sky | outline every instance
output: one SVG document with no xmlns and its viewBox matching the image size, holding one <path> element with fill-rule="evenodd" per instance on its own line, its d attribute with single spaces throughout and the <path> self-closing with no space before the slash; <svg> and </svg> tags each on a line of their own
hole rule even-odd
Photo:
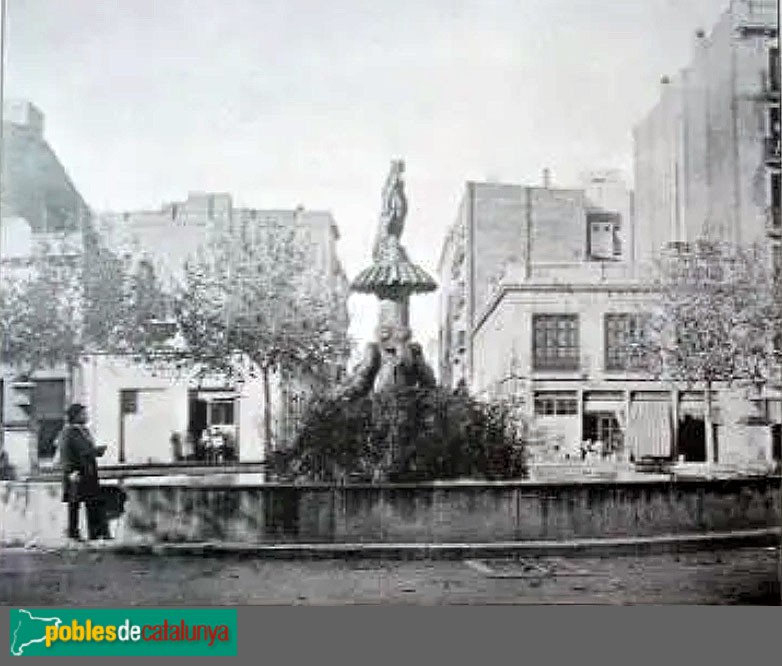
<svg viewBox="0 0 782 666">
<path fill-rule="evenodd" d="M 632 127 L 656 104 L 661 76 L 674 74 L 688 62 L 696 28 L 710 29 L 729 0 L 293 0 L 7 0 L 6 97 L 29 99 L 45 113 L 45 135 L 89 205 L 96 210 L 137 210 L 185 199 L 189 191 L 230 192 L 237 206 L 331 210 L 340 229 L 339 254 L 350 279 L 368 264 L 380 206 L 380 191 L 392 158 L 405 159 L 409 212 L 403 239 L 411 258 L 435 276 L 442 242 L 469 179 L 538 184 L 544 167 L 551 170 L 553 185 L 574 186 L 583 170 L 618 167 L 632 183 Z M 437 336 L 437 294 L 413 297 L 411 317 L 415 336 L 424 343 Z M 352 296 L 352 333 L 362 341 L 372 336 L 377 308 L 370 296 Z"/>
</svg>

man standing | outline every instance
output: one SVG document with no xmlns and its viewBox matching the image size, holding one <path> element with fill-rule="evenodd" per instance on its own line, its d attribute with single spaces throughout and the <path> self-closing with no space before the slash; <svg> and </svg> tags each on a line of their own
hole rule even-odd
<svg viewBox="0 0 782 666">
<path fill-rule="evenodd" d="M 106 446 L 96 446 L 91 434 L 86 426 L 87 416 L 86 407 L 77 403 L 70 406 L 66 412 L 67 423 L 58 437 L 61 449 L 60 458 L 63 469 L 63 502 L 68 503 L 68 537 L 78 541 L 82 540 L 79 531 L 79 508 L 82 501 L 86 507 L 89 539 L 111 539 L 100 498 L 100 489 L 98 477 L 97 458 L 105 454 Z"/>
</svg>

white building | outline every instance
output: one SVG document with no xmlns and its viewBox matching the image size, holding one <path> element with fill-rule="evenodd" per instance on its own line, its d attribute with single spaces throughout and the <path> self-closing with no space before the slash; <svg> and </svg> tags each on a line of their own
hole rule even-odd
<svg viewBox="0 0 782 666">
<path fill-rule="evenodd" d="M 440 268 L 442 295 L 440 350 L 441 371 L 445 384 L 453 387 L 462 379 L 476 395 L 489 398 L 513 397 L 532 425 L 533 464 L 579 460 L 587 442 L 616 461 L 637 461 L 648 458 L 702 462 L 706 459 L 704 392 L 660 381 L 634 367 L 627 353 L 633 331 L 640 328 L 642 318 L 656 308 L 658 298 L 650 282 L 638 270 L 631 251 L 634 226 L 631 195 L 616 175 L 592 174 L 585 178 L 585 189 L 531 188 L 507 184 L 469 183 L 456 222 L 445 242 Z M 743 394 L 720 385 L 715 399 L 718 406 L 714 429 L 718 462 L 747 467 L 770 468 L 775 456 L 768 427 L 753 422 L 753 407 Z"/>
<path fill-rule="evenodd" d="M 175 434 L 182 443 L 183 456 L 203 459 L 204 451 L 196 452 L 196 444 L 219 432 L 231 438 L 239 461 L 261 461 L 269 450 L 288 444 L 310 391 L 305 377 L 294 381 L 271 375 L 268 408 L 271 418 L 272 442 L 265 443 L 263 384 L 260 379 L 247 379 L 241 384 L 213 376 L 203 380 L 193 372 L 146 368 L 122 358 L 95 356 L 84 360 L 77 392 L 90 411 L 95 435 L 108 446 L 106 461 L 133 464 L 172 462 L 175 456 L 171 440 Z M 347 329 L 347 281 L 337 254 L 338 228 L 328 211 L 233 209 L 229 194 L 191 193 L 185 201 L 163 205 L 160 210 L 102 214 L 97 225 L 108 246 L 119 255 L 151 263 L 165 287 L 172 287 L 182 279 L 185 263 L 206 247 L 214 233 L 227 233 L 239 246 L 256 245 L 263 247 L 265 236 L 281 228 L 292 230 L 297 245 L 309 255 L 312 272 L 320 276 L 319 286 L 334 293 L 341 306 L 334 314 L 336 324 Z"/>
</svg>

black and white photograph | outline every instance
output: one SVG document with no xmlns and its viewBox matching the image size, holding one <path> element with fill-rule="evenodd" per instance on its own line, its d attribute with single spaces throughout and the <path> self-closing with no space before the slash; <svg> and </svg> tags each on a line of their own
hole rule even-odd
<svg viewBox="0 0 782 666">
<path fill-rule="evenodd" d="M 2 0 L 0 266 L 0 605 L 32 607 L 452 605 L 782 605 L 782 199 L 779 13 L 775 0 Z"/>
</svg>

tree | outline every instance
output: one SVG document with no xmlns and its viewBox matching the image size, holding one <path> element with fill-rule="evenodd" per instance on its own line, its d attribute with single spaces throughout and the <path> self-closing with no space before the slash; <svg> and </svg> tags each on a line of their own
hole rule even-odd
<svg viewBox="0 0 782 666">
<path fill-rule="evenodd" d="M 47 245 L 37 248 L 26 267 L 15 275 L 5 276 L 0 291 L 0 334 L 2 338 L 2 362 L 17 369 L 24 375 L 30 375 L 39 370 L 65 364 L 70 370 L 77 364 L 81 350 L 81 336 L 82 322 L 80 310 L 81 286 L 78 279 L 78 258 L 68 254 L 53 253 Z"/>
<path fill-rule="evenodd" d="M 303 376 L 319 384 L 334 380 L 334 372 L 346 359 L 348 351 L 347 318 L 343 296 L 328 286 L 330 277 L 314 269 L 312 253 L 308 251 L 307 240 L 295 227 L 278 223 L 266 223 L 257 229 L 258 235 L 252 242 L 237 234 L 219 233 L 185 266 L 184 277 L 174 297 L 175 318 L 181 341 L 180 349 L 166 352 L 169 358 L 196 368 L 199 374 L 218 373 L 229 379 L 241 380 L 258 375 L 262 378 L 264 409 L 264 438 L 267 449 L 272 444 L 270 376 L 275 372 L 285 376 Z"/>
<path fill-rule="evenodd" d="M 163 295 L 150 266 L 141 265 L 134 274 L 129 262 L 118 257 L 105 246 L 91 228 L 87 227 L 82 233 L 80 247 L 75 247 L 65 239 L 58 247 L 44 242 L 37 246 L 23 269 L 4 275 L 0 288 L 0 334 L 2 338 L 2 361 L 28 376 L 41 369 L 66 366 L 70 380 L 74 369 L 85 354 L 98 352 L 119 353 L 142 349 L 150 344 L 150 323 L 160 311 Z"/>
<path fill-rule="evenodd" d="M 760 388 L 769 378 L 774 366 L 774 339 L 782 324 L 767 252 L 761 245 L 743 247 L 722 243 L 701 241 L 691 246 L 681 247 L 666 254 L 660 262 L 657 285 L 660 299 L 659 307 L 648 320 L 642 335 L 634 343 L 634 356 L 651 373 L 667 380 L 702 386 L 704 393 L 707 462 L 714 462 L 715 455 L 713 424 L 713 397 L 715 385 L 745 382 Z"/>
</svg>

